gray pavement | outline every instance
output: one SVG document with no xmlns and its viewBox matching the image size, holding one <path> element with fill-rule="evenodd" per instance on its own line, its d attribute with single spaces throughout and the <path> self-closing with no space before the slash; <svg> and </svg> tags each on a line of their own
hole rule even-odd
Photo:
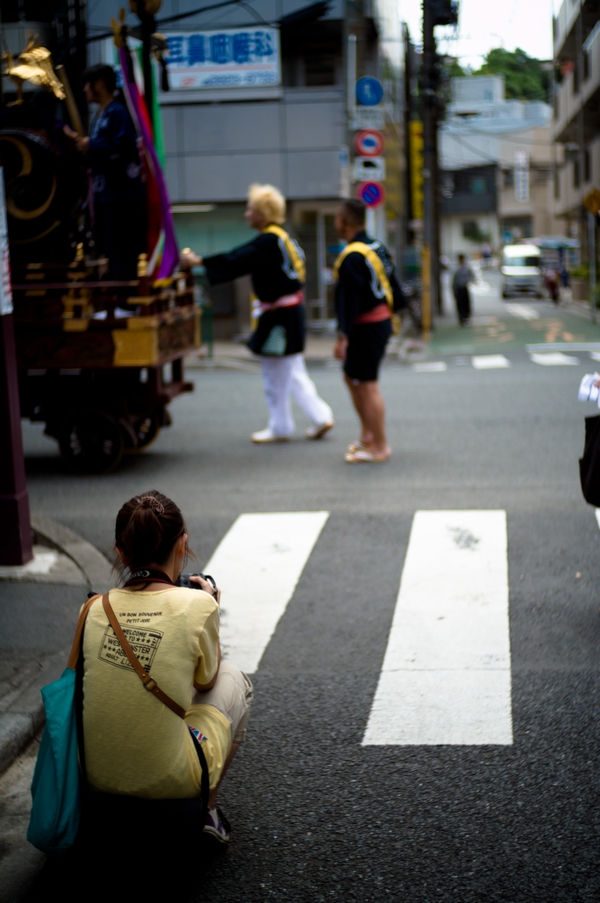
<svg viewBox="0 0 600 903">
<path fill-rule="evenodd" d="M 510 368 L 478 372 L 458 343 L 474 343 L 474 335 L 444 322 L 445 338 L 429 355 L 447 364 L 444 371 L 421 372 L 392 352 L 381 375 L 393 455 L 386 466 L 349 467 L 341 459 L 347 443 L 356 437 L 355 421 L 336 365 L 325 353 L 311 357 L 311 374 L 336 415 L 336 429 L 322 443 L 305 442 L 300 414 L 296 440 L 278 447 L 253 447 L 248 435 L 267 421 L 257 363 L 241 359 L 244 365 L 190 368 L 197 391 L 173 404 L 174 422 L 142 456 L 125 460 L 120 470 L 106 478 L 74 477 L 65 472 L 55 446 L 36 425 L 24 424 L 28 488 L 36 518 L 58 519 L 65 528 L 63 551 L 80 548 L 75 535 L 110 559 L 114 515 L 125 498 L 153 486 L 178 499 L 187 518 L 191 543 L 202 567 L 240 512 L 327 509 L 331 515 L 254 677 L 257 694 L 248 743 L 223 786 L 222 804 L 234 827 L 234 842 L 224 857 L 199 871 L 195 900 L 312 902 L 331 900 L 490 903 L 595 903 L 600 897 L 597 846 L 598 671 L 600 666 L 599 533 L 593 510 L 582 501 L 576 464 L 583 445 L 583 417 L 595 410 L 575 400 L 579 379 L 597 365 L 582 353 L 574 366 L 537 367 L 525 351 L 529 326 L 510 315 L 491 290 L 477 313 L 495 317 L 514 337 L 495 351 L 505 353 Z M 514 745 L 506 747 L 362 747 L 360 743 L 379 676 L 415 510 L 503 507 L 508 519 Z M 87 585 L 100 590 L 101 577 L 82 570 L 81 584 L 0 581 L 2 660 L 13 663 L 14 700 L 33 698 L 42 682 L 42 668 L 61 670 Z M 0 809 L 5 827 L 0 854 L 2 900 L 39 900 L 48 893 L 47 869 L 23 839 L 34 744 L 5 774 L 0 784 Z M 567 312 L 527 300 L 545 318 L 567 324 Z M 585 334 L 600 339 L 600 328 L 587 323 Z M 24 701 L 18 714 L 34 717 Z M 236 359 L 232 348 L 220 357 Z"/>
</svg>

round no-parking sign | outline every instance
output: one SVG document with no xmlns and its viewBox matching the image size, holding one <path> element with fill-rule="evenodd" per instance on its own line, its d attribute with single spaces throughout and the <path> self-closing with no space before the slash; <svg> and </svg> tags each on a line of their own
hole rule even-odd
<svg viewBox="0 0 600 903">
<path fill-rule="evenodd" d="M 367 129 L 357 133 L 354 140 L 355 147 L 358 154 L 368 157 L 378 156 L 382 153 L 384 145 L 384 139 L 380 132 L 372 129 Z"/>
<path fill-rule="evenodd" d="M 385 198 L 385 190 L 382 184 L 377 182 L 367 181 L 359 184 L 357 188 L 357 195 L 365 203 L 367 207 L 376 207 L 382 204 Z"/>
</svg>

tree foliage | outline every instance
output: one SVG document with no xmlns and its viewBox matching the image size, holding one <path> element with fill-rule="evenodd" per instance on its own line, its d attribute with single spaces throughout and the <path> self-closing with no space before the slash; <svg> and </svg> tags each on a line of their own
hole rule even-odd
<svg viewBox="0 0 600 903">
<path fill-rule="evenodd" d="M 514 99 L 532 101 L 548 101 L 551 82 L 551 73 L 543 69 L 540 60 L 528 56 L 522 49 L 518 48 L 513 52 L 500 48 L 496 48 L 489 51 L 484 58 L 485 62 L 481 68 L 472 74 L 477 76 L 490 75 L 503 75 L 505 79 L 505 92 L 507 99 Z"/>
</svg>

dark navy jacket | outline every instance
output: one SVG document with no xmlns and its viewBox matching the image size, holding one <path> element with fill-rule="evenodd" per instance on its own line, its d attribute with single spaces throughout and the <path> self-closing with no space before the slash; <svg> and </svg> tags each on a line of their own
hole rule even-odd
<svg viewBox="0 0 600 903">
<path fill-rule="evenodd" d="M 358 252 L 352 252 L 342 261 L 335 290 L 335 303 L 338 322 L 338 330 L 345 335 L 349 335 L 359 314 L 366 313 L 381 304 L 386 303 L 386 299 L 379 286 L 373 269 L 364 256 Z M 385 246 L 378 241 L 368 236 L 365 231 L 361 231 L 352 240 L 370 245 L 383 262 L 394 295 L 394 310 L 399 310 L 407 305 L 397 278 L 394 265 Z"/>
<path fill-rule="evenodd" d="M 96 203 L 119 202 L 127 203 L 144 197 L 145 191 L 137 145 L 137 135 L 127 109 L 118 100 L 113 100 L 101 111 L 94 116 L 91 124 L 88 157 L 93 173 L 94 199 Z"/>
<path fill-rule="evenodd" d="M 226 253 L 203 258 L 203 262 L 209 282 L 214 285 L 230 281 L 244 275 L 250 275 L 254 293 L 260 302 L 272 303 L 284 296 L 296 293 L 303 287 L 296 275 L 286 250 L 278 236 L 272 233 L 260 233 L 253 240 Z M 282 355 L 300 354 L 304 350 L 305 332 L 305 318 L 304 303 L 296 306 L 276 308 L 260 315 L 256 330 L 248 343 L 251 350 L 258 354 L 268 354 L 263 349 L 273 329 L 277 328 L 285 333 L 285 348 Z"/>
</svg>

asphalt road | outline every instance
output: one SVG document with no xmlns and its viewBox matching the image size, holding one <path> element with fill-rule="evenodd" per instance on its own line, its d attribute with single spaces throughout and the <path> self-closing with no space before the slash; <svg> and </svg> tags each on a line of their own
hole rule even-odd
<svg viewBox="0 0 600 903">
<path fill-rule="evenodd" d="M 583 419 L 595 409 L 576 400 L 579 380 L 597 367 L 586 352 L 575 353 L 576 363 L 554 366 L 533 363 L 524 345 L 568 335 L 575 341 L 600 341 L 600 327 L 545 301 L 515 301 L 538 314 L 529 320 L 511 312 L 498 298 L 493 277 L 475 293 L 475 324 L 460 331 L 447 315 L 434 337 L 430 360 L 446 368 L 426 371 L 389 358 L 381 375 L 393 458 L 382 466 L 348 466 L 341 460 L 347 443 L 356 438 L 356 426 L 338 369 L 332 364 L 312 368 L 312 375 L 336 415 L 336 429 L 326 441 L 311 443 L 301 438 L 305 424 L 298 415 L 298 439 L 285 445 L 254 447 L 247 437 L 267 423 L 259 372 L 194 372 L 196 392 L 173 404 L 174 423 L 143 456 L 127 459 L 117 473 L 100 479 L 67 476 L 53 445 L 36 426 L 24 425 L 31 507 L 66 524 L 109 554 L 116 511 L 124 500 L 149 487 L 158 488 L 180 503 L 188 522 L 191 543 L 203 566 L 240 513 L 326 510 L 330 514 L 254 675 L 256 699 L 248 741 L 223 786 L 221 803 L 233 826 L 233 842 L 225 854 L 199 868 L 193 900 L 256 901 L 367 901 L 491 903 L 596 903 L 600 898 L 598 855 L 598 710 L 600 534 L 594 512 L 581 498 L 577 461 L 583 446 Z M 415 511 L 504 510 L 507 517 L 513 743 L 505 745 L 361 745 L 385 655 Z M 497 369 L 474 369 L 472 355 L 503 354 L 510 365 Z M 25 899 L 41 899 L 46 888 L 44 872 Z M 269 591 L 267 572 L 256 594 Z M 68 605 L 79 605 L 70 587 Z"/>
</svg>

